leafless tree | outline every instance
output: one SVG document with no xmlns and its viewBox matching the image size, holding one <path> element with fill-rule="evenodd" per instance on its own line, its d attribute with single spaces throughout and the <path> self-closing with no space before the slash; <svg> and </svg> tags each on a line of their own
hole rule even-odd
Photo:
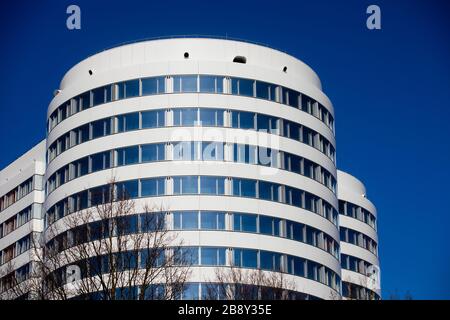
<svg viewBox="0 0 450 320">
<path fill-rule="evenodd" d="M 212 300 L 218 299 L 227 300 L 287 300 L 293 298 L 292 293 L 296 288 L 294 281 L 291 281 L 286 278 L 286 275 L 280 272 L 270 272 L 259 269 L 250 270 L 232 266 L 228 267 L 215 268 L 215 278 L 209 281 L 206 286 L 206 293 L 204 298 Z"/>
<path fill-rule="evenodd" d="M 103 299 L 107 300 L 126 299 L 173 299 L 179 296 L 184 289 L 190 274 L 190 258 L 182 251 L 182 243 L 177 234 L 166 227 L 164 209 L 145 205 L 137 211 L 135 202 L 131 200 L 125 191 L 118 190 L 113 179 L 109 184 L 96 193 L 91 193 L 91 204 L 98 204 L 90 208 L 68 214 L 58 221 L 49 221 L 47 230 L 39 236 L 33 237 L 31 252 L 34 260 L 28 280 L 20 282 L 11 271 L 11 282 L 3 296 L 8 299 L 28 294 L 30 299 Z"/>
</svg>

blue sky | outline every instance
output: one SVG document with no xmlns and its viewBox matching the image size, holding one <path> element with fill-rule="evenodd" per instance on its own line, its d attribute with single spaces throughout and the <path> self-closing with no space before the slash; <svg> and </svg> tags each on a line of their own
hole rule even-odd
<svg viewBox="0 0 450 320">
<path fill-rule="evenodd" d="M 408 290 L 415 299 L 450 299 L 450 254 L 448 236 L 450 221 L 449 193 L 450 133 L 450 40 L 450 3 L 443 1 L 382 0 L 310 1 L 136 1 L 18 1 L 3 1 L 0 10 L 0 35 L 2 42 L 0 53 L 0 104 L 0 143 L 2 147 L 0 169 L 45 137 L 46 108 L 61 78 L 70 67 L 89 55 L 122 42 L 150 37 L 187 34 L 202 34 L 235 37 L 264 43 L 292 54 L 312 67 L 321 78 L 324 90 L 333 102 L 336 113 L 337 149 L 338 167 L 359 177 L 366 185 L 369 197 L 378 207 L 383 298 L 387 298 L 396 291 L 401 297 Z M 72 3 L 80 5 L 82 14 L 82 30 L 70 32 L 66 27 L 66 7 Z M 371 31 L 366 28 L 366 7 L 371 4 L 380 5 L 382 17 L 382 30 Z"/>
</svg>

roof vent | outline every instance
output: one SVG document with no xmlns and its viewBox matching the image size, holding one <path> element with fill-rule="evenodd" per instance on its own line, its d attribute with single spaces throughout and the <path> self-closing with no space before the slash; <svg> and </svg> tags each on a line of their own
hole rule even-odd
<svg viewBox="0 0 450 320">
<path fill-rule="evenodd" d="M 286 73 L 287 73 L 287 66 L 284 66 L 283 68 L 283 72 Z"/>
<path fill-rule="evenodd" d="M 184 53 L 184 58 L 187 59 L 189 58 L 189 53 L 187 52 Z"/>
<path fill-rule="evenodd" d="M 93 71 L 91 69 L 88 71 L 89 75 L 91 75 L 92 77 Z"/>
<path fill-rule="evenodd" d="M 233 62 L 238 63 L 246 64 L 246 57 L 242 56 L 236 56 L 233 60 Z"/>
</svg>

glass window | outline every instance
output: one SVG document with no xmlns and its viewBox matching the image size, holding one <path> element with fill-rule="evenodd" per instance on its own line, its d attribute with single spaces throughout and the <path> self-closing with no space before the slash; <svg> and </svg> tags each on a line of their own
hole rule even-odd
<svg viewBox="0 0 450 320">
<path fill-rule="evenodd" d="M 91 172 L 94 172 L 109 168 L 110 166 L 110 152 L 108 151 L 106 152 L 98 153 L 91 156 Z"/>
<path fill-rule="evenodd" d="M 266 270 L 274 270 L 275 268 L 275 253 L 266 251 L 260 251 L 260 268 Z"/>
<path fill-rule="evenodd" d="M 128 131 L 135 130 L 139 129 L 139 113 L 135 112 L 137 113 L 132 113 L 120 116 L 117 117 L 118 121 L 118 132 L 123 132 Z"/>
<path fill-rule="evenodd" d="M 237 231 L 251 232 L 256 233 L 257 229 L 257 216 L 253 214 L 239 214 L 235 213 L 234 216 L 234 230 Z"/>
<path fill-rule="evenodd" d="M 300 139 L 300 127 L 298 124 L 286 120 L 285 122 L 284 120 L 285 126 L 285 131 L 284 135 L 292 139 L 299 141 Z"/>
<path fill-rule="evenodd" d="M 273 218 L 271 217 L 260 215 L 259 218 L 259 231 L 261 234 L 272 235 L 273 235 Z"/>
<path fill-rule="evenodd" d="M 93 106 L 95 106 L 111 101 L 111 86 L 106 86 L 98 88 L 97 88 L 92 91 L 93 99 Z"/>
<path fill-rule="evenodd" d="M 315 203 L 316 197 L 313 195 L 307 192 L 305 192 L 305 209 L 311 211 L 315 212 Z"/>
<path fill-rule="evenodd" d="M 320 266 L 316 263 L 312 261 L 308 260 L 307 261 L 307 277 L 310 279 L 318 281 L 318 274 L 319 268 Z"/>
<path fill-rule="evenodd" d="M 74 211 L 77 211 L 85 209 L 88 207 L 88 191 L 86 190 L 79 193 L 74 196 Z"/>
<path fill-rule="evenodd" d="M 140 227 L 142 232 L 148 232 L 152 231 L 165 229 L 165 213 L 163 212 L 153 212 L 149 213 L 145 213 L 140 215 Z M 147 248 L 150 249 L 152 248 Z M 158 249 L 161 250 L 163 249 Z"/>
<path fill-rule="evenodd" d="M 316 235 L 317 237 L 316 230 L 308 226 L 306 226 L 306 243 L 311 245 L 316 246 L 317 244 L 317 240 Z"/>
<path fill-rule="evenodd" d="M 204 211 L 200 213 L 201 223 L 201 229 L 218 230 L 224 230 L 225 228 L 225 213 L 222 212 Z"/>
<path fill-rule="evenodd" d="M 174 84 L 174 92 L 197 92 L 197 75 L 185 75 L 181 76 L 173 76 Z"/>
<path fill-rule="evenodd" d="M 200 193 L 202 194 L 219 195 L 223 195 L 224 193 L 224 184 L 225 180 L 223 177 L 219 177 L 201 176 L 200 179 Z"/>
<path fill-rule="evenodd" d="M 302 142 L 304 143 L 312 146 L 313 142 L 313 134 L 312 130 L 306 127 L 302 127 L 303 130 L 302 135 L 303 139 Z"/>
<path fill-rule="evenodd" d="M 255 114 L 250 112 L 239 112 L 239 125 L 238 127 L 242 129 L 255 129 Z"/>
<path fill-rule="evenodd" d="M 92 122 L 92 138 L 94 139 L 100 137 L 102 137 L 110 133 L 108 132 L 110 131 L 106 131 L 105 128 L 107 122 L 109 122 L 109 118 L 108 120 L 103 119 L 101 120 L 100 120 Z"/>
<path fill-rule="evenodd" d="M 89 140 L 89 124 L 82 125 L 84 126 L 79 127 L 79 139 L 78 143 L 80 144 Z"/>
<path fill-rule="evenodd" d="M 241 181 L 241 196 L 246 197 L 256 197 L 256 181 L 253 180 L 243 179 Z"/>
<path fill-rule="evenodd" d="M 292 225 L 292 238 L 297 241 L 304 242 L 303 233 L 303 232 L 305 225 L 300 223 L 293 222 Z"/>
<path fill-rule="evenodd" d="M 236 266 L 247 268 L 257 268 L 258 252 L 257 250 L 247 249 L 234 249 L 234 262 Z"/>
<path fill-rule="evenodd" d="M 293 259 L 294 269 L 294 274 L 297 276 L 305 277 L 305 262 L 307 262 L 303 259 L 298 257 L 294 257 Z"/>
<path fill-rule="evenodd" d="M 198 300 L 199 298 L 199 284 L 197 283 L 188 283 L 190 284 L 186 284 L 184 288 L 183 287 L 182 300 Z"/>
<path fill-rule="evenodd" d="M 204 126 L 217 126 L 222 127 L 223 125 L 223 110 L 218 109 L 214 109 L 200 108 L 200 117 L 201 125 Z"/>
<path fill-rule="evenodd" d="M 132 147 L 127 147 L 119 149 L 117 149 L 117 164 L 118 166 L 135 164 L 139 162 L 139 147 L 137 146 L 130 146 Z"/>
<path fill-rule="evenodd" d="M 255 164 L 257 163 L 257 157 L 256 146 L 247 145 L 239 144 L 234 144 L 234 162 L 244 163 Z"/>
<path fill-rule="evenodd" d="M 148 162 L 165 160 L 165 144 L 161 143 L 159 144 L 152 144 L 142 145 L 141 148 L 142 158 L 142 162 Z"/>
<path fill-rule="evenodd" d="M 76 177 L 82 176 L 88 173 L 89 171 L 89 158 L 87 157 L 85 157 L 75 162 L 76 170 Z"/>
<path fill-rule="evenodd" d="M 116 184 L 117 190 L 117 194 L 119 199 L 130 199 L 137 198 L 138 196 L 138 180 L 132 180 L 128 181 L 122 182 Z"/>
<path fill-rule="evenodd" d="M 223 248 L 216 248 L 202 247 L 201 250 L 201 265 L 225 265 L 225 249 Z"/>
<path fill-rule="evenodd" d="M 151 78 L 147 78 L 141 79 L 142 87 L 142 95 L 151 95 L 165 92 L 165 78 L 163 77 L 153 77 Z"/>
<path fill-rule="evenodd" d="M 270 86 L 272 86 L 268 83 L 259 81 L 256 81 L 256 97 L 259 98 L 267 100 L 271 99 L 270 98 Z"/>
<path fill-rule="evenodd" d="M 183 141 L 178 143 L 174 144 L 173 149 L 173 159 L 176 160 L 183 160 L 185 161 L 194 160 L 194 154 L 193 147 L 197 146 L 194 144 L 196 143 Z"/>
<path fill-rule="evenodd" d="M 287 101 L 285 102 L 290 106 L 298 108 L 299 106 L 299 93 L 293 90 L 287 89 L 285 89 Z"/>
<path fill-rule="evenodd" d="M 192 126 L 197 125 L 197 108 L 184 108 L 180 109 L 175 109 L 173 110 L 174 122 L 173 120 L 174 126 Z"/>
<path fill-rule="evenodd" d="M 90 108 L 91 104 L 90 103 L 90 91 L 86 92 L 81 95 L 80 96 L 80 105 L 82 110 L 84 110 Z"/>
<path fill-rule="evenodd" d="M 201 160 L 208 161 L 214 160 L 221 161 L 223 160 L 224 148 L 224 144 L 221 142 L 198 142 L 201 143 Z"/>
<path fill-rule="evenodd" d="M 198 194 L 198 177 L 196 176 L 184 176 L 182 177 L 173 177 L 174 183 L 174 194 Z"/>
<path fill-rule="evenodd" d="M 149 128 L 164 127 L 165 125 L 165 111 L 163 110 L 156 110 L 152 111 L 141 112 L 142 118 L 142 128 L 144 129 Z"/>
<path fill-rule="evenodd" d="M 273 191 L 273 184 L 268 182 L 263 181 L 259 181 L 259 199 L 268 200 L 270 201 L 274 199 Z"/>
<path fill-rule="evenodd" d="M 141 195 L 142 197 L 164 195 L 165 193 L 165 179 L 163 178 L 153 178 L 149 179 L 141 179 Z"/>
<path fill-rule="evenodd" d="M 251 197 L 255 198 L 256 196 L 256 182 L 255 180 L 245 179 L 233 179 L 233 195 L 241 196 L 246 197 Z"/>
<path fill-rule="evenodd" d="M 181 212 L 175 212 L 173 213 L 173 217 L 174 229 L 178 230 L 189 229 L 198 229 L 198 212 L 196 211 L 185 211 Z"/>
<path fill-rule="evenodd" d="M 241 79 L 239 81 L 239 95 L 248 96 L 253 97 L 254 95 L 253 89 L 254 81 L 255 80 Z"/>
<path fill-rule="evenodd" d="M 135 79 L 137 80 L 132 80 L 125 82 L 125 98 L 128 98 L 135 97 L 139 96 L 139 79 Z"/>
<path fill-rule="evenodd" d="M 215 76 L 201 75 L 200 78 L 200 92 L 205 93 L 215 93 L 216 91 L 216 78 Z"/>
<path fill-rule="evenodd" d="M 116 218 L 116 222 L 117 234 L 121 235 L 134 234 L 138 232 L 138 215 L 128 215 L 130 216 L 122 217 L 118 217 Z"/>
<path fill-rule="evenodd" d="M 314 176 L 314 166 L 313 162 L 309 161 L 308 159 L 304 159 L 303 161 L 304 167 L 304 174 L 306 177 L 313 178 Z"/>
<path fill-rule="evenodd" d="M 309 113 L 311 113 L 311 99 L 307 96 L 303 94 L 301 96 L 301 109 L 306 112 Z"/>
<path fill-rule="evenodd" d="M 261 131 L 269 133 L 273 133 L 277 134 L 278 132 L 278 122 L 276 118 L 269 116 L 261 114 L 257 114 L 257 125 L 258 131 Z"/>
</svg>

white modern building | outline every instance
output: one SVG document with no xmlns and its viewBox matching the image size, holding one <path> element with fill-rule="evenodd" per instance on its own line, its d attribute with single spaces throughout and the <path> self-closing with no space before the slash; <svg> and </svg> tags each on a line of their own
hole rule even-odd
<svg viewBox="0 0 450 320">
<path fill-rule="evenodd" d="M 6 292 L 13 286 L 27 279 L 29 273 L 32 266 L 33 257 L 30 249 L 33 235 L 43 231 L 43 215 L 42 206 L 45 200 L 44 177 L 46 164 L 45 159 L 46 143 L 42 141 L 15 161 L 0 171 L 0 297 L 7 298 Z"/>
<path fill-rule="evenodd" d="M 377 217 L 376 208 L 369 199 L 367 199 L 365 186 L 358 179 L 342 171 L 338 171 L 338 192 L 340 219 L 339 223 L 340 227 L 341 263 L 342 271 L 341 275 L 343 295 L 346 298 L 370 300 L 379 299 L 381 295 L 380 288 L 380 272 L 378 254 Z"/>
<path fill-rule="evenodd" d="M 365 197 L 365 189 L 357 179 L 336 170 L 334 119 L 334 107 L 322 90 L 320 80 L 313 70 L 299 60 L 280 51 L 247 42 L 207 38 L 180 38 L 138 42 L 109 49 L 81 61 L 66 73 L 48 108 L 46 151 L 41 144 L 1 172 L 1 189 L 2 200 L 20 181 L 10 178 L 18 169 L 15 164 L 24 162 L 35 170 L 31 175 L 45 174 L 46 190 L 33 193 L 33 202 L 44 202 L 45 228 L 68 216 L 93 206 L 103 199 L 93 196 L 114 178 L 119 189 L 127 192 L 139 208 L 149 203 L 164 209 L 167 227 L 177 231 L 190 251 L 197 254 L 184 298 L 202 298 L 206 284 L 218 268 L 262 269 L 268 272 L 282 273 L 295 285 L 296 299 L 366 298 L 369 287 L 379 298 L 379 292 L 367 283 L 367 271 L 378 268 L 375 207 Z M 17 209 L 2 209 L 0 223 L 8 220 Z M 2 254 L 13 243 L 5 237 L 0 239 Z M 31 165 L 31 158 L 43 158 L 46 153 L 46 164 Z M 358 295 L 351 294 L 354 290 L 348 283 L 358 285 Z M 355 271 L 352 264 L 355 258 L 359 267 Z"/>
</svg>

